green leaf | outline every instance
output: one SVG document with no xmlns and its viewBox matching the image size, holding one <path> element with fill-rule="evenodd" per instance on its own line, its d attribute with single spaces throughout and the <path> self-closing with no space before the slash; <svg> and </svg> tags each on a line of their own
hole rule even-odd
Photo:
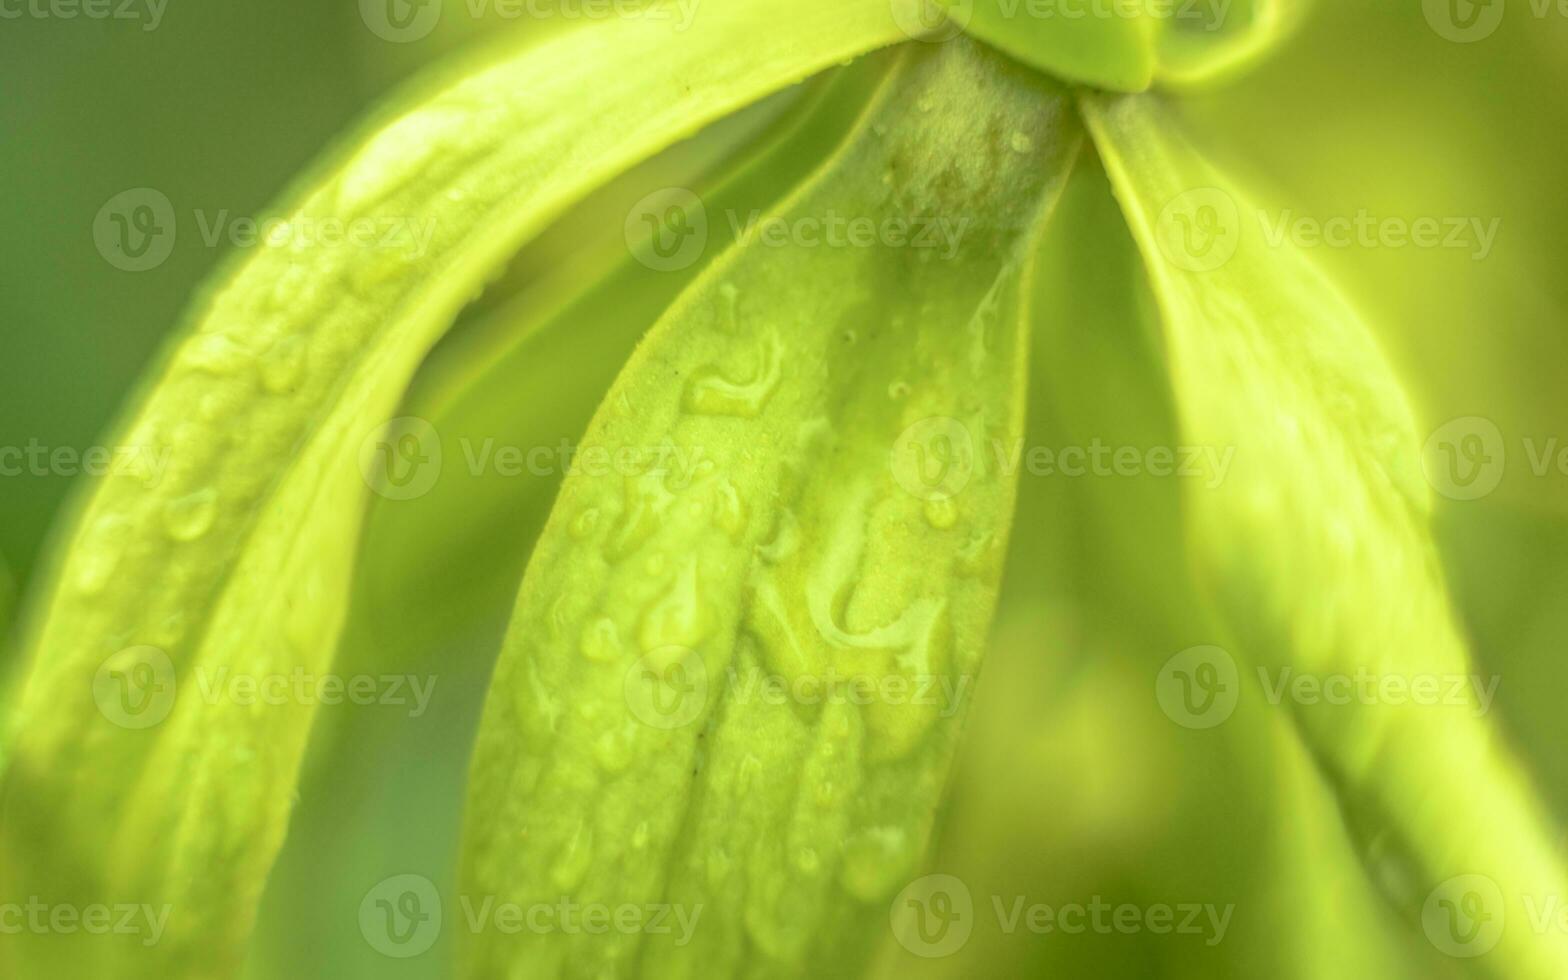
<svg viewBox="0 0 1568 980">
<path fill-rule="evenodd" d="M 890 49 L 814 79 L 782 118 L 766 104 L 746 112 L 767 114 L 763 132 L 745 119 L 726 120 L 725 129 L 742 124 L 750 138 L 741 150 L 721 152 L 715 172 L 694 175 L 689 156 L 717 136 L 712 130 L 628 173 L 520 253 L 508 278 L 525 266 L 546 267 L 509 300 L 492 304 L 495 286 L 425 363 L 397 414 L 427 419 L 443 445 L 445 465 L 428 493 L 408 500 L 377 498 L 366 519 L 354 600 L 335 665 L 346 676 L 400 673 L 439 678 L 438 692 L 418 719 L 394 707 L 325 710 L 317 720 L 286 843 L 272 872 L 246 967 L 255 975 L 355 975 L 356 966 L 380 978 L 387 961 L 365 944 L 354 917 L 322 915 L 322 908 L 357 909 L 369 884 L 416 868 L 447 895 L 456 883 L 457 847 L 468 764 L 485 692 L 528 557 L 551 508 L 564 470 L 556 451 L 576 447 L 602 398 L 640 339 L 705 265 L 676 270 L 649 268 L 628 252 L 624 222 L 652 187 L 688 186 L 705 205 L 708 261 L 723 253 L 733 232 L 729 216 L 769 209 L 841 143 L 897 57 Z M 497 457 L 516 449 L 549 451 L 542 469 L 508 470 Z M 341 848 L 345 799 L 356 800 L 355 839 L 379 842 L 373 847 Z M 459 930 L 447 928 L 421 960 L 447 963 Z M 566 255 L 557 238 L 577 235 L 582 255 Z"/>
<path fill-rule="evenodd" d="M 425 364 L 398 413 L 427 420 L 447 451 L 446 465 L 428 493 L 407 500 L 379 500 L 368 517 L 363 565 L 382 630 L 389 637 L 421 636 L 438 651 L 453 634 L 478 621 L 505 625 L 528 557 L 567 466 L 560 449 L 575 446 L 598 404 L 639 340 L 708 262 L 724 252 L 751 215 L 767 211 L 841 143 L 892 63 L 892 51 L 875 54 L 831 73 L 739 160 L 726 160 L 712 176 L 672 173 L 663 156 L 616 182 L 597 216 L 572 214 L 572 231 L 593 240 L 587 256 L 528 284 L 516 297 L 459 328 Z M 688 186 L 703 205 L 705 246 L 686 268 L 652 267 L 628 252 L 625 223 L 650 190 L 674 184 Z M 514 449 L 546 453 L 542 468 L 507 471 L 497 456 Z M 524 252 L 555 251 L 555 243 L 539 241 Z"/>
<path fill-rule="evenodd" d="M 1162 88 L 1194 88 L 1226 81 L 1241 73 L 1277 47 L 1296 26 L 1313 0 L 1202 0 L 1196 3 L 1174 0 L 1168 7 L 1172 14 L 1161 18 L 1155 48 L 1155 79 Z"/>
<path fill-rule="evenodd" d="M 378 247 L 297 235 L 248 255 L 200 305 L 193 328 L 152 382 L 119 441 L 169 453 L 169 471 L 112 476 L 92 488 L 26 642 L 31 668 L 18 708 L 0 832 L 0 893 L 81 905 L 127 901 L 172 909 L 161 941 L 149 949 L 135 936 L 27 935 L 0 953 L 22 975 L 177 976 L 232 973 L 284 828 L 313 704 L 247 705 L 209 692 L 231 679 L 327 673 L 344 612 L 360 512 L 381 451 L 407 447 L 408 432 L 377 436 L 424 355 L 464 305 L 519 246 L 595 186 L 703 125 L 830 65 L 902 37 L 884 0 L 797 3 L 783 19 L 772 5 L 750 0 L 703 13 L 684 33 L 655 18 L 621 18 L 573 31 L 473 71 L 389 112 L 382 124 L 306 182 L 285 214 L 293 229 L 330 220 L 376 230 Z"/>
<path fill-rule="evenodd" d="M 1418 437 L 1403 393 L 1352 305 L 1291 246 L 1268 242 L 1250 218 L 1248 198 L 1194 154 L 1153 99 L 1085 96 L 1082 105 L 1145 259 L 1161 310 L 1181 424 L 1187 440 L 1236 449 L 1231 471 L 1215 490 L 1188 494 L 1188 528 L 1201 575 L 1246 660 L 1277 683 L 1283 669 L 1317 678 L 1438 679 L 1445 701 L 1379 695 L 1342 704 L 1286 700 L 1307 747 L 1339 794 L 1347 825 L 1360 844 L 1369 874 L 1440 951 L 1457 956 L 1488 954 L 1481 962 L 1501 976 L 1558 977 L 1568 972 L 1568 935 L 1529 928 L 1530 915 L 1563 891 L 1563 871 L 1529 784 L 1484 713 L 1488 703 L 1468 680 L 1473 669 L 1448 602 L 1429 527 L 1430 494 L 1420 475 Z M 1448 703 L 1456 679 L 1464 697 Z"/>
<path fill-rule="evenodd" d="M 1143 9 L 1143 0 L 1088 0 L 1038 3 L 1033 0 L 935 0 L 947 8 L 953 21 L 972 35 L 1049 74 L 1073 81 L 1117 91 L 1138 92 L 1148 88 L 1154 78 L 1158 21 Z"/>
<path fill-rule="evenodd" d="M 515 936 L 484 922 L 468 940 L 467 976 L 642 972 L 650 976 L 796 973 L 814 968 L 852 975 L 886 920 L 890 896 L 919 868 L 992 612 L 1012 512 L 1014 481 L 990 456 L 992 439 L 1009 446 L 1020 431 L 1025 370 L 1019 285 L 1030 231 L 1046 213 L 1078 143 L 1065 97 L 1050 83 L 964 41 L 912 51 L 842 151 L 683 296 L 639 348 L 596 416 L 580 452 L 628 464 L 569 476 L 528 569 L 494 681 L 472 767 L 461 898 L 472 909 L 554 905 L 564 893 L 580 905 L 660 907 L 688 928 Z M 907 223 L 949 234 L 928 244 L 875 244 L 862 235 Z M 849 677 L 867 697 L 846 702 Z"/>
<path fill-rule="evenodd" d="M 1134 93 L 1156 84 L 1166 88 L 1192 88 L 1230 80 L 1273 49 L 1292 31 L 1310 0 L 1002 0 L 924 0 L 947 12 L 948 24 L 933 29 L 926 37 L 935 41 L 960 28 L 1050 75 L 1107 90 Z"/>
</svg>

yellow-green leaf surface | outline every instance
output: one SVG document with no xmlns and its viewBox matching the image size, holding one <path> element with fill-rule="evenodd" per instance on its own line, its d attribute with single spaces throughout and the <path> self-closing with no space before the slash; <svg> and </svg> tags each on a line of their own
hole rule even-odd
<svg viewBox="0 0 1568 980">
<path fill-rule="evenodd" d="M 247 964 L 257 975 L 380 974 L 386 961 L 365 943 L 353 916 L 323 915 L 322 909 L 358 907 L 371 883 L 416 869 L 445 894 L 453 894 L 464 783 L 485 689 L 528 558 L 567 468 L 559 454 L 575 449 L 597 407 L 639 340 L 706 265 L 725 251 L 736 222 L 776 204 L 841 144 L 899 54 L 888 49 L 824 74 L 758 139 L 694 175 L 689 157 L 715 135 L 674 148 L 625 175 L 525 249 L 512 264 L 548 266 L 509 301 L 494 303 L 495 286 L 423 365 L 397 414 L 428 420 L 443 449 L 443 466 L 426 494 L 406 499 L 376 498 L 366 518 L 354 599 L 335 666 L 347 676 L 406 672 L 438 679 L 435 695 L 417 719 L 405 711 L 342 707 L 318 717 L 287 840 L 273 869 Z M 702 258 L 687 269 L 649 268 L 627 250 L 625 219 L 652 188 L 687 186 L 702 203 L 708 237 Z M 447 964 L 459 930 L 447 928 L 420 960 Z M 352 837 L 380 842 L 376 848 L 343 847 L 345 798 L 357 801 Z M 550 264 L 563 250 L 552 240 L 561 233 L 576 234 L 590 253 Z"/>
<path fill-rule="evenodd" d="M 855 122 L 897 53 L 886 50 L 827 74 L 762 144 L 700 179 L 672 172 L 663 156 L 616 182 L 598 218 L 572 216 L 576 233 L 593 238 L 593 255 L 529 285 L 515 298 L 462 327 L 424 365 L 398 414 L 426 419 L 443 446 L 445 465 L 427 493 L 406 499 L 383 499 L 368 517 L 363 565 L 381 624 L 388 637 L 422 636 L 433 649 L 477 620 L 505 625 L 532 545 L 587 422 L 639 339 L 711 260 L 722 254 L 755 215 L 763 214 L 833 152 Z M 706 242 L 688 267 L 673 268 L 629 254 L 624 223 L 651 191 L 674 184 L 689 188 L 698 207 L 690 218 Z M 506 462 L 508 453 L 527 453 L 525 463 Z"/>
<path fill-rule="evenodd" d="M 947 24 L 931 23 L 927 39 L 939 40 L 960 28 L 1053 76 L 1111 91 L 1140 92 L 1157 83 L 1166 87 L 1190 87 L 1222 81 L 1244 69 L 1278 44 L 1298 19 L 1308 0 L 928 0 L 928 7 L 947 11 Z"/>
<path fill-rule="evenodd" d="M 471 908 L 534 908 L 566 897 L 583 906 L 663 908 L 662 927 L 515 935 L 483 920 L 465 937 L 467 976 L 853 975 L 885 931 L 891 896 L 918 871 L 986 634 L 1011 518 L 1014 484 L 988 453 L 994 439 L 1010 445 L 1021 427 L 1024 370 L 1019 289 L 1029 230 L 1044 216 L 1078 143 L 1069 108 L 1055 85 L 965 41 L 911 51 L 840 154 L 683 296 L 640 347 L 593 422 L 581 451 L 629 461 L 617 472 L 569 475 L 528 570 L 491 692 L 472 768 L 461 899 Z"/>
<path fill-rule="evenodd" d="M 1338 699 L 1283 697 L 1309 749 L 1340 796 L 1347 825 L 1360 844 L 1368 871 L 1398 909 L 1444 954 L 1476 961 L 1498 977 L 1568 976 L 1568 936 L 1531 927 L 1531 916 L 1564 892 L 1562 868 L 1529 785 L 1486 714 L 1497 678 L 1476 677 L 1448 600 L 1429 530 L 1430 495 L 1419 466 L 1420 442 L 1402 391 L 1349 301 L 1288 245 L 1269 243 L 1251 217 L 1247 198 L 1189 148 L 1155 99 L 1089 97 L 1081 102 L 1149 269 L 1163 318 L 1179 415 L 1185 438 L 1235 448 L 1234 464 L 1218 489 L 1187 496 L 1194 557 L 1248 667 L 1240 676 L 1242 696 L 1265 697 L 1272 686 L 1304 676 L 1353 694 Z"/>
<path fill-rule="evenodd" d="M 1117 91 L 1137 92 L 1148 88 L 1154 76 L 1158 23 L 1144 7 L 1145 0 L 936 0 L 946 8 L 953 24 L 1036 68 L 1063 79 Z"/>
<path fill-rule="evenodd" d="M 1285 40 L 1313 0 L 1171 0 L 1160 8 L 1169 12 L 1161 18 L 1155 45 L 1155 78 L 1163 88 L 1190 88 L 1224 81 L 1243 71 Z"/>
<path fill-rule="evenodd" d="M 0 892 L 8 899 L 47 892 L 59 904 L 138 902 L 170 909 L 157 946 L 119 936 L 34 935 L 0 949 L 0 961 L 26 975 L 220 976 L 231 970 L 280 839 L 313 704 L 244 704 L 244 683 L 327 671 L 343 613 L 365 484 L 402 479 L 398 456 L 409 434 L 379 435 L 420 360 L 461 308 L 524 241 L 593 187 L 702 125 L 836 62 L 904 37 L 884 0 L 798 3 L 783 19 L 769 3 L 741 2 L 706 11 L 682 32 L 659 18 L 622 18 L 587 26 L 485 65 L 399 109 L 306 184 L 284 216 L 292 229 L 320 228 L 327 220 L 374 231 L 369 237 L 287 235 L 245 257 L 200 306 L 193 330 L 175 348 L 124 427 L 120 442 L 168 453 L 167 471 L 118 475 L 91 487 L 26 642 L 31 671 L 16 712 L 0 839 Z"/>
</svg>

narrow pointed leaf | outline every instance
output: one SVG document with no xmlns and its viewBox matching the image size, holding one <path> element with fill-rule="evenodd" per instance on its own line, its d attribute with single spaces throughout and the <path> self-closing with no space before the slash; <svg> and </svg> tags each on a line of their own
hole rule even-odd
<svg viewBox="0 0 1568 980">
<path fill-rule="evenodd" d="M 1011 516 L 1014 482 L 987 453 L 993 438 L 1009 445 L 1021 427 L 1024 370 L 1019 283 L 1028 235 L 1052 200 L 1077 145 L 1073 120 L 1057 87 L 966 41 L 912 51 L 846 147 L 763 224 L 802 232 L 782 248 L 764 226 L 708 271 L 647 337 L 594 420 L 580 452 L 653 466 L 569 477 L 525 577 L 473 760 L 461 900 L 474 908 L 555 904 L 659 906 L 690 928 L 515 936 L 485 924 L 468 936 L 467 976 L 851 974 L 886 934 L 891 897 L 918 870 L 990 619 Z M 924 227 L 949 237 L 866 240 L 860 228 Z M 870 689 L 862 704 L 848 700 L 852 681 Z M 837 215 L 842 232 L 829 242 L 826 222 Z"/>
<path fill-rule="evenodd" d="M 1187 440 L 1236 449 L 1231 470 L 1216 489 L 1188 494 L 1193 552 L 1220 611 L 1261 681 L 1242 673 L 1242 696 L 1258 697 L 1287 670 L 1314 678 L 1372 678 L 1379 696 L 1286 701 L 1308 748 L 1340 795 L 1344 816 L 1372 875 L 1401 912 L 1446 955 L 1469 958 L 1499 977 L 1568 976 L 1568 935 L 1530 928 L 1531 914 L 1563 893 L 1563 870 L 1529 785 L 1485 713 L 1490 679 L 1477 679 L 1448 601 L 1429 528 L 1430 491 L 1421 478 L 1417 431 L 1400 387 L 1351 303 L 1295 250 L 1262 236 L 1244 195 L 1187 146 L 1156 99 L 1085 96 L 1082 105 L 1145 259 L 1162 312 L 1180 421 Z M 1416 683 L 1441 685 L 1442 699 L 1413 696 Z"/>
<path fill-rule="evenodd" d="M 193 327 L 152 382 L 118 442 L 167 453 L 168 471 L 118 475 L 94 484 L 70 535 L 58 575 L 44 592 L 26 648 L 32 668 L 18 708 L 0 828 L 0 894 L 9 899 L 47 891 L 60 904 L 144 903 L 170 909 L 159 943 L 143 947 L 140 936 L 30 935 L 0 950 L 0 963 L 24 975 L 221 976 L 231 973 L 283 830 L 312 705 L 245 705 L 221 694 L 229 680 L 327 671 L 343 614 L 365 485 L 411 475 L 388 466 L 418 433 L 379 434 L 425 352 L 509 255 L 561 211 L 618 172 L 718 117 L 837 62 L 903 37 L 885 0 L 797 3 L 784 18 L 769 4 L 749 0 L 706 11 L 683 32 L 655 18 L 621 18 L 578 29 L 484 66 L 399 108 L 306 183 L 284 216 L 292 228 L 332 221 L 379 232 L 371 240 L 296 235 L 247 255 L 201 304 Z"/>
</svg>

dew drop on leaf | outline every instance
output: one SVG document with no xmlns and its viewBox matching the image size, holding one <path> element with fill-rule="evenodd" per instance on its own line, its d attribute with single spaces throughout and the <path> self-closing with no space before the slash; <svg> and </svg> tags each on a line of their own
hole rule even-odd
<svg viewBox="0 0 1568 980">
<path fill-rule="evenodd" d="M 622 652 L 622 646 L 617 626 L 610 617 L 600 617 L 584 628 L 579 649 L 584 658 L 597 663 L 611 663 L 619 659 Z"/>
<path fill-rule="evenodd" d="M 174 541 L 187 542 L 199 539 L 212 527 L 216 517 L 218 496 L 216 490 L 210 487 L 168 501 L 163 508 L 163 519 L 165 530 Z"/>
</svg>

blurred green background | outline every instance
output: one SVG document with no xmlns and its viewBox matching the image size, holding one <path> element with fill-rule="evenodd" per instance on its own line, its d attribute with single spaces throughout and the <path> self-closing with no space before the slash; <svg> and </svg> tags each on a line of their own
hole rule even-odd
<svg viewBox="0 0 1568 980">
<path fill-rule="evenodd" d="M 934 868 L 960 876 L 976 896 L 1026 896 L 1029 902 L 1236 903 L 1227 940 L 1004 934 L 989 916 L 954 956 L 922 961 L 890 943 L 881 967 L 891 976 L 972 976 L 1008 970 L 1067 976 L 1240 977 L 1467 976 L 1380 899 L 1377 842 L 1357 839 L 1277 715 L 1257 707 L 1212 734 L 1173 729 L 1149 695 L 1156 669 L 1171 652 L 1204 640 L 1189 597 L 1174 506 L 1160 488 L 1027 482 L 1007 594 Z M 1284 48 L 1252 74 L 1220 90 L 1174 98 L 1194 137 L 1271 214 L 1496 220 L 1496 243 L 1482 259 L 1467 249 L 1361 246 L 1312 250 L 1373 322 L 1412 395 L 1425 433 L 1463 416 L 1494 423 L 1509 453 L 1499 487 L 1479 500 L 1439 499 L 1438 532 L 1446 570 L 1482 672 L 1501 676 L 1496 714 L 1558 820 L 1568 814 L 1568 715 L 1558 707 L 1568 674 L 1568 472 L 1533 467 L 1529 452 L 1568 444 L 1568 193 L 1568 15 L 1512 0 L 1492 34 L 1464 44 L 1444 36 L 1419 0 L 1319 3 Z M 172 0 L 159 19 L 18 18 L 0 28 L 0 446 L 83 451 L 99 442 L 174 328 L 195 291 L 233 249 L 205 242 L 193 215 L 261 216 L 306 165 L 401 81 L 498 31 L 558 29 L 449 8 L 432 35 L 408 44 L 379 38 L 348 0 L 199 5 Z M 355 912 L 366 889 L 383 875 L 418 870 L 440 880 L 451 867 L 467 748 L 501 621 L 452 613 L 463 632 L 416 636 L 394 611 L 434 586 L 411 574 L 388 584 L 373 560 L 362 579 L 343 657 L 382 670 L 439 659 L 449 697 L 422 727 L 388 715 L 324 710 L 293 833 L 267 899 L 252 968 L 254 976 L 440 976 L 443 950 L 409 962 L 384 960 L 360 940 Z M 1101 184 L 1079 180 L 1045 249 L 1069 291 L 1041 335 L 1033 423 L 1042 444 L 1064 431 L 1148 441 L 1162 416 L 1159 358 L 1139 332 L 1127 241 L 1073 231 L 1116 218 Z M 78 480 L 64 471 L 0 475 L 0 610 L 41 571 L 47 535 Z M 107 201 L 131 188 L 154 188 L 172 202 L 180 228 L 168 260 L 145 272 L 122 271 L 99 253 L 93 224 Z M 398 516 L 372 513 L 369 555 L 383 525 L 395 539 Z M 533 499 L 514 532 L 525 540 L 544 503 Z M 1141 391 L 1145 411 L 1116 410 Z M 453 568 L 483 539 L 453 549 Z M 1093 324 L 1104 344 L 1073 334 Z"/>
</svg>

